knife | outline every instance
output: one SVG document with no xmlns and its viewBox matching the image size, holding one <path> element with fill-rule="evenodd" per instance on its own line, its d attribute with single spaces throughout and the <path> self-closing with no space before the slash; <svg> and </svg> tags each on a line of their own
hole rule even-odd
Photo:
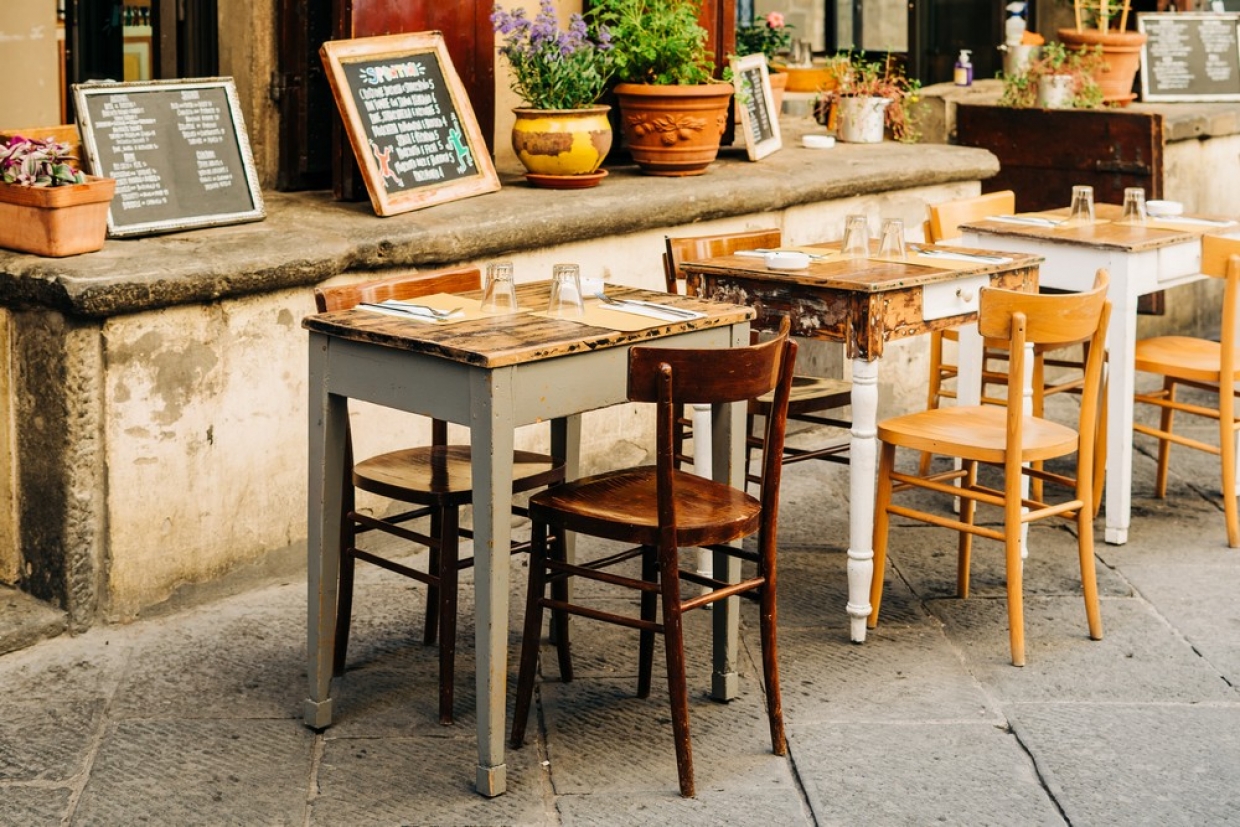
<svg viewBox="0 0 1240 827">
<path fill-rule="evenodd" d="M 438 322 L 446 321 L 447 317 L 441 316 L 430 312 L 430 308 L 422 309 L 417 306 L 404 306 L 393 304 L 358 303 L 357 307 L 363 309 L 385 313 L 408 316 L 427 321 Z"/>
</svg>

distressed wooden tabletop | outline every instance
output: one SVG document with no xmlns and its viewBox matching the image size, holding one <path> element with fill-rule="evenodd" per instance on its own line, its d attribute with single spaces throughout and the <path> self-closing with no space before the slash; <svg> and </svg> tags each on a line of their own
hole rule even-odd
<svg viewBox="0 0 1240 827">
<path fill-rule="evenodd" d="M 495 368 L 558 357 L 586 350 L 597 350 L 655 340 L 682 332 L 734 324 L 754 318 L 755 310 L 745 306 L 608 284 L 606 291 L 610 297 L 638 299 L 700 312 L 705 316 L 677 322 L 648 318 L 650 326 L 640 330 L 624 331 L 537 315 L 527 312 L 432 324 L 357 309 L 306 316 L 303 328 L 343 339 L 427 354 L 484 368 Z M 517 285 L 519 306 L 542 310 L 548 306 L 550 282 L 537 282 Z M 480 292 L 461 294 L 464 302 L 481 300 Z"/>
<path fill-rule="evenodd" d="M 1049 227 L 988 220 L 972 221 L 961 225 L 961 230 L 989 235 L 1018 237 L 1030 240 L 1045 241 L 1081 246 L 1115 249 L 1130 252 L 1140 252 L 1193 240 L 1205 234 L 1219 232 L 1234 232 L 1238 227 L 1234 222 L 1230 224 L 1190 223 L 1195 220 L 1227 222 L 1231 219 L 1214 216 L 1183 216 L 1190 222 L 1178 223 L 1176 217 L 1149 217 L 1144 224 L 1121 222 L 1122 207 L 1112 204 L 1097 204 L 1095 208 L 1096 223 L 1086 225 Z M 1064 219 L 1068 218 L 1069 210 L 1065 209 L 1041 212 L 1035 215 Z"/>
</svg>

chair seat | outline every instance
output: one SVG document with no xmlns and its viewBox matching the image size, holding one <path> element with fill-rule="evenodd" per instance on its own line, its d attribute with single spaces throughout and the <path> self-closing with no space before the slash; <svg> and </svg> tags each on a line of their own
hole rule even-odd
<svg viewBox="0 0 1240 827">
<path fill-rule="evenodd" d="M 1219 342 L 1191 337 L 1175 336 L 1163 336 L 1138 341 L 1135 351 L 1135 365 L 1137 371 L 1150 372 L 1192 381 L 1214 383 L 1219 381 L 1221 346 Z"/>
<path fill-rule="evenodd" d="M 1007 434 L 1006 409 L 991 405 L 933 409 L 892 418 L 878 424 L 878 439 L 889 444 L 982 462 L 999 463 L 1004 462 Z M 1037 417 L 1026 416 L 1023 425 L 1022 463 L 1050 459 L 1077 451 L 1078 433 L 1072 428 Z"/>
<path fill-rule="evenodd" d="M 473 488 L 470 447 L 458 445 L 422 446 L 382 454 L 354 464 L 353 473 L 354 486 L 372 493 L 406 502 L 431 505 L 466 505 L 472 501 Z M 515 451 L 513 463 L 513 492 L 524 492 L 553 482 L 562 465 L 551 456 L 525 451 Z"/>
<path fill-rule="evenodd" d="M 794 375 L 789 406 L 789 415 L 831 409 L 848 405 L 851 397 L 851 383 L 844 380 L 801 375 Z M 762 416 L 773 402 L 773 392 L 754 399 L 753 412 Z"/>
<path fill-rule="evenodd" d="M 530 517 L 552 526 L 628 543 L 650 545 L 658 544 L 656 466 L 648 466 L 609 472 L 566 483 L 540 492 L 530 499 Z M 754 532 L 759 522 L 762 507 L 756 498 L 739 490 L 687 472 L 675 471 L 677 546 L 688 547 L 723 543 Z"/>
</svg>

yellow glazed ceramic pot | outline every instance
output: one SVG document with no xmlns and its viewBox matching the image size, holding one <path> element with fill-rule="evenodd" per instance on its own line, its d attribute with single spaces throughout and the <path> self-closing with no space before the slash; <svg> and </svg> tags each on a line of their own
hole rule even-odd
<svg viewBox="0 0 1240 827">
<path fill-rule="evenodd" d="M 612 141 L 612 129 L 607 117 L 610 106 L 599 105 L 582 109 L 554 110 L 519 108 L 513 110 L 516 116 L 512 134 L 512 146 L 518 158 L 531 174 L 543 176 L 576 176 L 594 174 L 609 151 Z"/>
</svg>

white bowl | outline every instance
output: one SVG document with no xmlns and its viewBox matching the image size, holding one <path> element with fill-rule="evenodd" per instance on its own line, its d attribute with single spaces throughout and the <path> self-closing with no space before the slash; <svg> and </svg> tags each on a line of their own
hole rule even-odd
<svg viewBox="0 0 1240 827">
<path fill-rule="evenodd" d="M 1161 200 L 1151 200 L 1146 202 L 1146 210 L 1149 215 L 1156 217 L 1162 217 L 1177 216 L 1183 214 L 1183 204 L 1177 201 Z"/>
<path fill-rule="evenodd" d="M 800 270 L 808 268 L 811 260 L 807 254 L 796 251 L 780 251 L 765 253 L 764 262 L 767 268 L 778 270 Z"/>
</svg>

